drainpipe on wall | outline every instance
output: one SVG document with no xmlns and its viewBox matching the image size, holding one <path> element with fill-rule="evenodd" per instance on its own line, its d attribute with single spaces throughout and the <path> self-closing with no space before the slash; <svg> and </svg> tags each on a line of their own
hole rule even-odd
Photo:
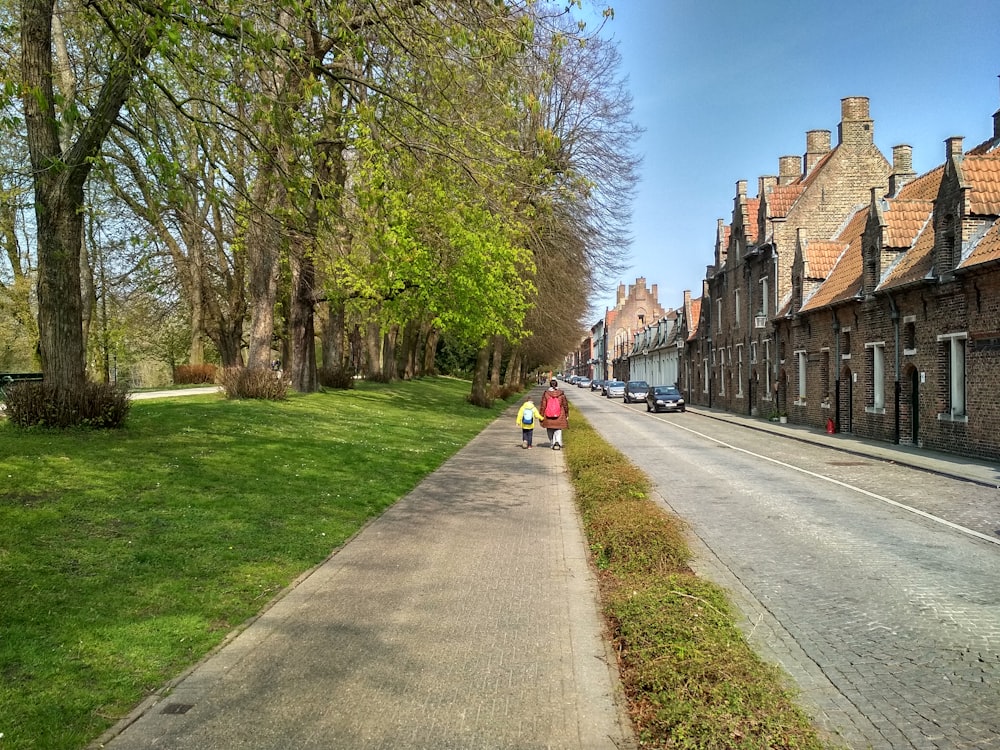
<svg viewBox="0 0 1000 750">
<path fill-rule="evenodd" d="M 893 322 L 894 336 L 894 444 L 899 444 L 901 427 L 900 418 L 901 385 L 900 378 L 900 318 L 899 311 L 891 295 L 887 295 L 891 310 L 891 318 Z"/>
<path fill-rule="evenodd" d="M 835 377 L 834 398 L 834 430 L 836 434 L 840 432 L 840 368 L 841 357 L 839 348 L 840 340 L 840 331 L 841 327 L 837 316 L 836 309 L 832 311 L 833 318 L 834 356 Z"/>
</svg>

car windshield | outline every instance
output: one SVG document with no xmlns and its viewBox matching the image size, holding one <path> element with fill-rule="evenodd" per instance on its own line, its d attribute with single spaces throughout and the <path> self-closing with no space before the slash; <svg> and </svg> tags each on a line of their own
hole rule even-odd
<svg viewBox="0 0 1000 750">
<path fill-rule="evenodd" d="M 680 394 L 679 390 L 675 388 L 671 387 L 657 387 L 654 392 L 658 395 L 674 395 L 679 396 Z"/>
</svg>

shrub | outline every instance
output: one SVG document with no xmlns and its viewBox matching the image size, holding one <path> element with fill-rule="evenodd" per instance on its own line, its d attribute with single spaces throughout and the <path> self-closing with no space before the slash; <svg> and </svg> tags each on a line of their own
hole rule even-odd
<svg viewBox="0 0 1000 750">
<path fill-rule="evenodd" d="M 199 365 L 180 365 L 175 367 L 173 371 L 173 380 L 174 384 L 189 384 L 216 383 L 218 368 L 213 364 L 201 364 Z"/>
<path fill-rule="evenodd" d="M 340 367 L 328 367 L 320 368 L 317 373 L 317 378 L 320 385 L 328 388 L 345 389 L 354 389 L 355 381 L 352 373 L 347 367 Z"/>
<path fill-rule="evenodd" d="M 254 399 L 280 401 L 286 399 L 288 394 L 288 381 L 279 373 L 269 368 L 251 368 L 234 367 L 224 369 L 218 379 L 228 399 Z"/>
<path fill-rule="evenodd" d="M 71 427 L 118 428 L 124 426 L 130 407 L 130 400 L 125 385 L 87 382 L 80 390 L 66 391 L 44 382 L 21 382 L 5 388 L 7 413 L 12 423 L 20 427 L 30 427 L 34 426 L 64 428 Z"/>
</svg>

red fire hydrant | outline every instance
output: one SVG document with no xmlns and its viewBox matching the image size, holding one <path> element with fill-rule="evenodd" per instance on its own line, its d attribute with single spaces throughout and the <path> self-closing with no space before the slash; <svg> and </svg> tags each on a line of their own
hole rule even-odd
<svg viewBox="0 0 1000 750">
<path fill-rule="evenodd" d="M 833 419 L 828 417 L 826 421 L 826 430 L 827 434 L 834 434 L 835 430 L 835 425 Z"/>
</svg>

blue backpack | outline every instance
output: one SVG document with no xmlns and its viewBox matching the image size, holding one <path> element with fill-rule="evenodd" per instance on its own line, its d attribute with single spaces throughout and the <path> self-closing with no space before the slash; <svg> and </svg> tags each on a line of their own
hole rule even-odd
<svg viewBox="0 0 1000 750">
<path fill-rule="evenodd" d="M 522 414 L 522 424 L 526 426 L 533 424 L 533 419 L 534 407 L 529 409 L 525 409 Z"/>
</svg>

